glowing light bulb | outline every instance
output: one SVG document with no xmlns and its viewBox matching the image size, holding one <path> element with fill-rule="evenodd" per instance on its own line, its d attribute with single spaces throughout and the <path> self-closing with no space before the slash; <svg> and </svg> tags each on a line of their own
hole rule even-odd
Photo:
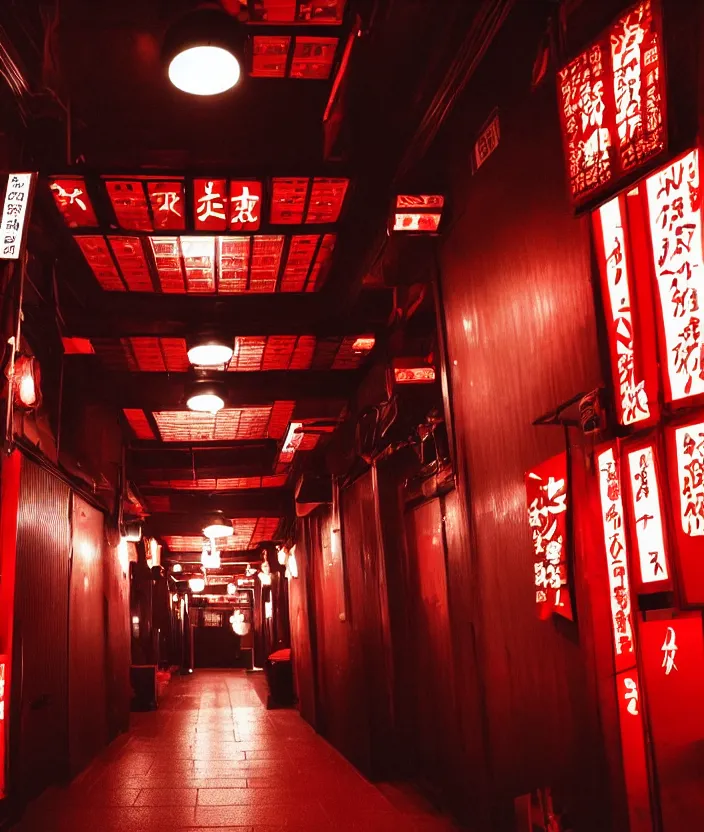
<svg viewBox="0 0 704 832">
<path fill-rule="evenodd" d="M 179 89 L 193 95 L 205 96 L 221 94 L 235 86 L 240 79 L 240 65 L 236 57 L 224 48 L 210 45 L 202 45 L 188 48 L 177 54 L 170 63 L 168 73 L 171 83 Z"/>
</svg>

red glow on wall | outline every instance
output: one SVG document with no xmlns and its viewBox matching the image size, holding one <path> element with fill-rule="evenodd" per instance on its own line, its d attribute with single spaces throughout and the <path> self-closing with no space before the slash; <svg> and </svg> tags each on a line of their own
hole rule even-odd
<svg viewBox="0 0 704 832">
<path fill-rule="evenodd" d="M 183 181 L 149 181 L 147 185 L 154 223 L 154 229 L 161 230 L 176 231 L 185 229 L 185 195 Z"/>
<path fill-rule="evenodd" d="M 118 180 L 106 179 L 105 186 L 112 205 L 118 225 L 123 229 L 142 231 L 152 231 L 153 227 L 142 182 L 138 180 Z"/>
<path fill-rule="evenodd" d="M 255 231 L 259 229 L 261 217 L 262 199 L 262 184 L 257 181 L 248 181 L 230 180 L 230 187 L 229 228 L 234 231 Z"/>
<path fill-rule="evenodd" d="M 434 383 L 436 379 L 436 375 L 435 368 L 431 366 L 425 366 L 421 367 L 394 367 L 394 379 L 396 384 L 421 384 Z"/>
<path fill-rule="evenodd" d="M 557 613 L 571 620 L 573 616 L 571 599 L 568 584 L 567 558 L 567 456 L 564 452 L 540 464 L 526 474 L 526 487 L 529 524 L 533 541 L 535 578 L 535 597 L 540 617 L 547 618 L 552 612 Z"/>
<path fill-rule="evenodd" d="M 622 173 L 630 172 L 662 151 L 665 147 L 664 90 L 660 41 L 650 0 L 644 0 L 617 20 L 599 41 L 588 48 L 558 73 L 559 100 L 569 181 L 573 198 L 578 201 L 598 190 Z"/>
<path fill-rule="evenodd" d="M 659 799 L 665 832 L 677 832 L 691 828 L 693 818 L 704 816 L 704 798 L 698 774 L 702 758 L 701 749 L 704 742 L 704 645 L 701 613 L 673 617 L 653 617 L 642 622 L 639 627 L 642 661 L 642 676 L 647 696 L 647 704 L 659 789 Z"/>
<path fill-rule="evenodd" d="M 194 179 L 193 184 L 194 214 L 195 229 L 201 231 L 226 231 L 228 214 L 227 203 L 228 199 L 227 184 L 225 179 Z"/>
<path fill-rule="evenodd" d="M 631 594 L 629 572 L 629 559 L 619 462 L 615 445 L 610 445 L 598 454 L 599 485 L 605 550 L 608 568 L 615 661 L 617 671 L 632 667 L 635 662 L 635 650 L 631 603 Z"/>
<path fill-rule="evenodd" d="M 629 489 L 628 494 L 629 511 L 632 522 L 634 545 L 639 566 L 638 583 L 641 592 L 658 592 L 670 587 L 670 576 L 666 544 L 658 460 L 656 446 L 651 442 L 636 447 L 630 446 L 626 452 Z"/>
<path fill-rule="evenodd" d="M 615 401 L 619 422 L 626 426 L 649 420 L 657 411 L 656 393 L 646 381 L 641 352 L 636 350 L 636 313 L 633 274 L 625 224 L 625 204 L 622 198 L 615 198 L 601 207 L 594 215 L 595 232 L 606 314 L 614 386 L 616 394 Z"/>
<path fill-rule="evenodd" d="M 687 605 L 704 605 L 704 419 L 701 415 L 685 423 L 667 427 L 666 434 L 674 521 L 673 526 L 677 547 L 680 584 L 684 600 Z"/>
<path fill-rule="evenodd" d="M 704 396 L 704 338 L 702 334 L 700 316 L 701 301 L 704 297 L 704 255 L 702 249 L 702 230 L 699 150 L 693 150 L 649 178 L 646 183 L 653 253 L 653 263 L 660 300 L 661 325 L 665 344 L 663 359 L 667 364 L 666 395 L 668 401 L 680 402 L 698 396 Z"/>
<path fill-rule="evenodd" d="M 98 223 L 92 203 L 87 191 L 85 180 L 81 176 L 71 178 L 58 178 L 50 180 L 50 188 L 56 205 L 61 213 L 66 224 L 69 228 L 96 227 Z"/>
</svg>

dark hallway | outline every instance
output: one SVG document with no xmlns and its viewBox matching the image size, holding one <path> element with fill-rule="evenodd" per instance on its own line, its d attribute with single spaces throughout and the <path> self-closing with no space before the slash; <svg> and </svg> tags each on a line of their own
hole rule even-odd
<svg viewBox="0 0 704 832">
<path fill-rule="evenodd" d="M 265 682 L 261 675 L 224 671 L 199 671 L 191 678 L 173 680 L 158 711 L 134 716 L 130 732 L 112 745 L 66 790 L 49 790 L 30 810 L 15 832 L 145 832 L 152 829 L 230 829 L 240 832 L 278 832 L 284 828 L 320 832 L 326 830 L 384 832 L 449 832 L 458 828 L 428 808 L 420 798 L 399 787 L 371 785 L 292 710 L 266 711 Z"/>
<path fill-rule="evenodd" d="M 701 175 L 704 122 L 704 0 L 0 0 L 0 830 L 380 830 L 496 832 L 687 832 L 704 828 L 704 206 Z"/>
</svg>

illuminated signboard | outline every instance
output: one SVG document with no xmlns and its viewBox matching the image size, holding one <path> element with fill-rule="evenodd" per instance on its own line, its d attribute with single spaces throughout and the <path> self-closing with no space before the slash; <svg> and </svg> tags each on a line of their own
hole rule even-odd
<svg viewBox="0 0 704 832">
<path fill-rule="evenodd" d="M 644 0 L 619 18 L 600 39 L 558 72 L 558 90 L 564 143 L 571 194 L 575 201 L 580 202 L 622 174 L 629 173 L 665 149 L 664 83 L 660 39 L 650 0 Z"/>
<path fill-rule="evenodd" d="M 647 700 L 651 744 L 657 769 L 659 800 L 663 821 L 662 829 L 675 832 L 692 828 L 692 818 L 701 817 L 702 793 L 689 775 L 694 760 L 698 760 L 704 740 L 704 711 L 701 706 L 704 696 L 704 638 L 701 613 L 674 616 L 659 612 L 652 614 L 639 623 L 640 652 L 642 657 L 641 677 Z"/>
<path fill-rule="evenodd" d="M 391 232 L 432 233 L 437 232 L 441 221 L 445 198 L 441 195 L 398 195 L 396 199 L 395 210 L 392 216 Z"/>
<path fill-rule="evenodd" d="M 704 394 L 704 339 L 701 326 L 701 304 L 704 297 L 704 256 L 702 248 L 702 230 L 699 151 L 695 149 L 647 179 L 647 194 L 652 244 L 652 257 L 660 301 L 661 322 L 664 338 L 663 361 L 667 363 L 666 392 L 668 400 L 676 402 Z"/>
<path fill-rule="evenodd" d="M 564 452 L 537 466 L 526 474 L 526 484 L 528 515 L 534 553 L 534 572 L 535 598 L 540 617 L 545 618 L 554 612 L 572 620 L 572 605 L 568 584 L 567 563 L 567 456 Z"/>
<path fill-rule="evenodd" d="M 436 377 L 435 368 L 429 365 L 424 367 L 394 367 L 394 379 L 397 384 L 406 384 L 429 383 L 435 382 Z"/>
<path fill-rule="evenodd" d="M 79 227 L 89 227 L 98 225 L 95 213 L 83 178 L 79 177 L 55 179 L 51 182 L 50 187 L 56 205 L 68 226 L 72 228 Z"/>
<path fill-rule="evenodd" d="M 6 190 L 0 232 L 0 259 L 11 260 L 18 260 L 21 254 L 25 235 L 28 208 L 32 196 L 34 175 L 30 173 L 9 173 Z"/>
<path fill-rule="evenodd" d="M 599 484 L 604 540 L 608 568 L 615 657 L 617 670 L 630 667 L 634 664 L 635 660 L 628 553 L 619 462 L 613 444 L 598 455 Z"/>
<path fill-rule="evenodd" d="M 652 415 L 649 400 L 655 398 L 652 391 L 647 388 L 642 362 L 636 354 L 636 311 L 633 304 L 632 294 L 633 278 L 624 222 L 625 206 L 621 198 L 614 198 L 594 213 L 595 230 L 604 297 L 618 419 L 621 424 L 630 425 L 649 419 Z"/>
<path fill-rule="evenodd" d="M 644 707 L 641 694 L 641 683 L 637 668 L 633 667 L 616 675 L 616 685 L 619 713 L 619 726 L 624 775 L 631 832 L 652 832 L 649 791 L 649 781 L 643 719 Z"/>
<path fill-rule="evenodd" d="M 680 581 L 683 599 L 687 605 L 704 605 L 704 416 L 700 413 L 699 417 L 682 424 L 669 426 L 666 430 L 670 480 L 674 518 L 673 525 L 677 548 Z"/>
<path fill-rule="evenodd" d="M 654 444 L 648 444 L 627 453 L 630 497 L 629 501 L 640 570 L 641 591 L 648 592 L 662 591 L 664 584 L 669 583 L 669 572 L 663 523 L 663 515 L 658 472 L 656 464 L 656 453 Z"/>
</svg>

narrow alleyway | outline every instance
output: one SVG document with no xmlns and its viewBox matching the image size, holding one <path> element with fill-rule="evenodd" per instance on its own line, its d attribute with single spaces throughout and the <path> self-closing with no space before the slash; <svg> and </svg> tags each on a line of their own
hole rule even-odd
<svg viewBox="0 0 704 832">
<path fill-rule="evenodd" d="M 84 832 L 148 832 L 153 829 L 197 829 L 212 828 L 274 832 L 281 829 L 340 830 L 447 832 L 457 828 L 423 804 L 421 799 L 391 786 L 374 787 L 320 737 L 292 710 L 267 711 L 265 679 L 240 671 L 198 671 L 193 677 L 173 679 L 158 711 L 133 715 L 131 732 L 114 743 L 69 789 L 51 789 L 29 808 L 17 830 L 23 832 Z"/>
</svg>

